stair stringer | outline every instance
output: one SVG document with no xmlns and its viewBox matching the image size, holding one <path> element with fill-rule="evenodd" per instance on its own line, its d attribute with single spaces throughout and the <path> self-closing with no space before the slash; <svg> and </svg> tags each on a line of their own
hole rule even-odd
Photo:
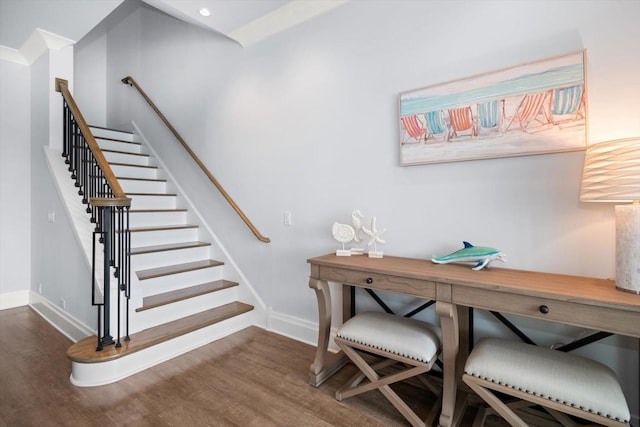
<svg viewBox="0 0 640 427">
<path fill-rule="evenodd" d="M 250 314 L 254 325 L 263 328 L 267 329 L 267 310 L 266 305 L 226 248 L 195 206 L 184 190 L 179 181 L 163 161 L 161 157 L 157 153 L 135 121 L 131 121 L 134 131 L 134 139 L 142 143 L 144 149 L 148 150 L 162 172 L 174 188 L 179 200 L 189 211 L 191 217 L 195 218 L 195 221 L 189 221 L 197 223 L 205 234 L 206 240 L 210 240 L 212 244 L 211 249 L 212 255 L 217 259 L 224 262 L 224 275 L 225 279 L 236 281 L 239 285 L 237 290 L 238 298 L 243 301 L 254 306 L 254 308 Z M 132 284 L 137 281 L 137 278 L 132 278 Z"/>
</svg>

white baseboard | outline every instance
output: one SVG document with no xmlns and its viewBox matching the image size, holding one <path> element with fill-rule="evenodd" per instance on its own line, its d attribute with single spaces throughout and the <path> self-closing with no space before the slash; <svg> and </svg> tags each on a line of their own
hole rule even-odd
<svg viewBox="0 0 640 427">
<path fill-rule="evenodd" d="M 0 310 L 2 310 L 14 308 L 27 305 L 29 304 L 29 298 L 30 290 L 25 290 L 23 291 L 19 291 L 4 293 L 0 294 Z"/>
<path fill-rule="evenodd" d="M 26 290 L 0 294 L 0 310 L 15 308 L 25 306 L 29 306 L 55 328 L 72 341 L 76 342 L 96 333 L 93 330 L 66 312 L 61 309 L 41 295 L 30 290 Z"/>
<path fill-rule="evenodd" d="M 96 332 L 86 325 L 81 322 L 77 319 L 61 309 L 43 296 L 35 292 L 29 291 L 28 305 L 55 328 L 72 341 L 76 342 L 89 336 L 94 335 Z"/>
<path fill-rule="evenodd" d="M 313 346 L 317 346 L 318 334 L 318 324 L 284 314 L 275 312 L 270 307 L 268 310 L 267 330 Z M 329 351 L 336 352 L 339 350 L 333 340 L 338 328 L 331 328 L 329 344 Z"/>
</svg>

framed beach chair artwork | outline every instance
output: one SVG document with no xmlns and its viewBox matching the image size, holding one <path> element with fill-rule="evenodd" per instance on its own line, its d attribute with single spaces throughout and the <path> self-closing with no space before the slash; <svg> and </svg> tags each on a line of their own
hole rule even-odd
<svg viewBox="0 0 640 427">
<path fill-rule="evenodd" d="M 399 97 L 399 115 L 401 162 L 403 166 L 565 152 L 584 150 L 586 146 L 587 110 L 586 49 L 534 61 L 401 93 Z M 407 123 L 415 120 L 421 125 L 410 131 Z M 408 137 L 415 143 L 407 144 Z"/>
</svg>

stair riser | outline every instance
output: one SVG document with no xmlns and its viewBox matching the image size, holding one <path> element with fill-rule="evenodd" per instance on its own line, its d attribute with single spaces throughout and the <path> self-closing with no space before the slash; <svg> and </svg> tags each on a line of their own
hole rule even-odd
<svg viewBox="0 0 640 427">
<path fill-rule="evenodd" d="M 136 280 L 142 285 L 142 297 L 164 293 L 187 287 L 223 279 L 223 266 L 208 268 L 190 271 L 187 272 L 138 281 L 135 273 L 131 276 L 136 276 Z"/>
<path fill-rule="evenodd" d="M 197 261 L 209 258 L 209 246 L 203 246 L 205 247 L 200 247 L 185 249 L 158 252 L 136 255 L 131 255 L 131 265 L 133 271 L 137 271 L 159 267 L 167 265 L 172 265 Z"/>
<path fill-rule="evenodd" d="M 106 159 L 109 163 L 122 163 L 134 165 L 148 166 L 150 164 L 148 156 L 137 155 L 133 154 L 119 153 L 107 152 L 103 152 Z"/>
<path fill-rule="evenodd" d="M 145 168 L 133 166 L 110 165 L 112 170 L 117 177 L 126 177 L 148 179 L 157 179 L 158 170 L 155 168 Z"/>
<path fill-rule="evenodd" d="M 234 288 L 229 288 L 220 291 L 207 294 L 181 301 L 132 314 L 132 323 L 141 324 L 144 329 L 166 323 L 172 321 L 232 302 L 237 300 L 237 290 Z"/>
<path fill-rule="evenodd" d="M 166 182 L 162 181 L 147 181 L 139 180 L 119 179 L 119 182 L 122 188 L 125 192 L 140 193 L 162 193 L 166 192 Z"/>
<path fill-rule="evenodd" d="M 140 144 L 131 143 L 118 141 L 114 141 L 106 139 L 95 139 L 102 150 L 111 150 L 127 152 L 132 153 L 140 153 L 142 152 Z"/>
<path fill-rule="evenodd" d="M 140 210 L 149 209 L 176 209 L 177 196 L 158 196 L 134 195 L 129 197 L 132 197 L 131 209 L 136 209 Z"/>
<path fill-rule="evenodd" d="M 134 135 L 131 133 L 114 130 L 91 127 L 90 125 L 90 130 L 94 136 L 100 136 L 108 138 L 119 139 L 127 141 L 134 141 Z"/>
<path fill-rule="evenodd" d="M 188 241 L 194 241 L 198 240 L 198 233 L 197 228 L 188 228 L 190 229 L 166 230 L 155 231 L 133 232 L 131 234 L 131 247 L 138 247 L 178 243 Z"/>
<path fill-rule="evenodd" d="M 187 213 L 183 211 L 179 211 L 177 212 L 134 212 L 130 213 L 130 223 L 131 227 L 153 226 L 162 225 L 172 225 L 187 224 Z"/>
</svg>

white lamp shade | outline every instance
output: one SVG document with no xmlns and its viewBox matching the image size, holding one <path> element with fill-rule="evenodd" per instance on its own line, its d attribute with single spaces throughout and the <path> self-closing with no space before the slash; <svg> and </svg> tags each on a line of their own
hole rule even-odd
<svg viewBox="0 0 640 427">
<path fill-rule="evenodd" d="M 592 202 L 630 202 L 640 200 L 640 137 L 621 139 L 588 146 L 585 157 L 584 167 L 580 200 Z"/>
<path fill-rule="evenodd" d="M 615 206 L 616 220 L 616 285 L 618 289 L 640 295 L 640 137 L 609 141 L 589 146 L 586 151 L 580 199 L 586 202 L 636 202 L 630 205 Z"/>
</svg>

